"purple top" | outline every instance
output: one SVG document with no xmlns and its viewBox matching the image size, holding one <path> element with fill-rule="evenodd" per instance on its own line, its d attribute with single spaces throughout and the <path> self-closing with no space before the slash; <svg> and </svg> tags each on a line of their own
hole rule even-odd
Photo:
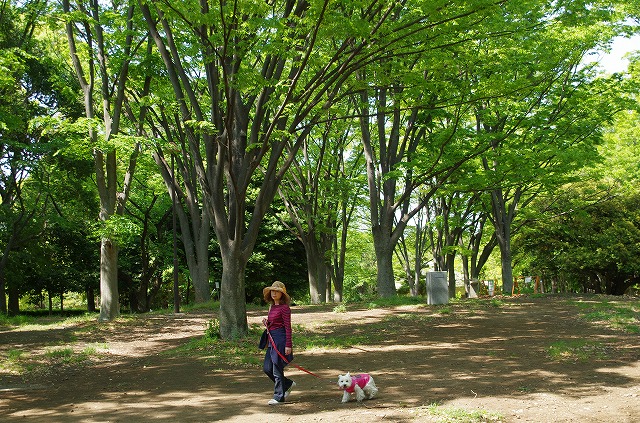
<svg viewBox="0 0 640 423">
<path fill-rule="evenodd" d="M 269 331 L 281 328 L 285 328 L 286 338 L 286 347 L 292 348 L 291 312 L 289 305 L 285 304 L 276 305 L 272 304 L 269 310 L 268 317 L 268 327 Z"/>
</svg>

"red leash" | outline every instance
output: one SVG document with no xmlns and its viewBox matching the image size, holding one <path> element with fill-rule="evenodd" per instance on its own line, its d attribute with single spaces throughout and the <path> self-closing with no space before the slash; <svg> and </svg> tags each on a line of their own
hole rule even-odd
<svg viewBox="0 0 640 423">
<path fill-rule="evenodd" d="M 296 364 L 290 362 L 285 356 L 281 354 L 271 336 L 270 331 L 266 327 L 267 334 L 273 348 L 277 353 L 287 364 L 291 364 L 298 369 L 315 377 L 320 379 L 324 379 L 323 378 L 304 368 L 303 367 Z"/>
</svg>

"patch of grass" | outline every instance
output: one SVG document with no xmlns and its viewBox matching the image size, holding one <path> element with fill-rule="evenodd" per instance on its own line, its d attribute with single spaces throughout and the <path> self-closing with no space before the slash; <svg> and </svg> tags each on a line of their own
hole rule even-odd
<svg viewBox="0 0 640 423">
<path fill-rule="evenodd" d="M 236 339 L 224 340 L 219 338 L 219 323 L 215 319 L 206 323 L 202 336 L 176 348 L 169 350 L 162 353 L 170 356 L 181 355 L 186 355 L 203 358 L 219 365 L 234 366 L 260 366 L 265 352 L 258 349 L 258 342 L 264 327 L 258 323 L 250 325 L 247 335 Z M 351 335 L 332 336 L 332 334 L 323 327 L 331 328 L 330 324 L 317 328 L 309 329 L 301 325 L 294 324 L 292 328 L 295 339 L 295 351 L 300 351 L 316 349 L 345 349 L 357 345 L 361 345 L 369 343 L 374 335 L 372 331 L 355 329 Z"/>
<path fill-rule="evenodd" d="M 66 345 L 64 346 L 46 348 L 44 351 L 38 352 L 27 353 L 21 350 L 15 349 L 8 350 L 3 356 L 0 356 L 0 368 L 16 374 L 24 375 L 33 372 L 38 373 L 56 365 L 63 364 L 71 365 L 81 363 L 101 354 L 97 345 L 93 345 L 85 346 L 83 350 L 77 351 L 71 346 Z M 106 345 L 100 347 L 106 349 Z"/>
<path fill-rule="evenodd" d="M 31 316 L 22 315 L 11 317 L 6 316 L 4 313 L 0 313 L 0 327 L 18 327 L 35 322 L 38 318 Z"/>
<path fill-rule="evenodd" d="M 336 313 L 345 313 L 347 310 L 346 306 L 344 303 L 340 303 L 333 308 L 333 312 Z"/>
<path fill-rule="evenodd" d="M 371 309 L 393 307 L 411 305 L 417 305 L 424 304 L 424 298 L 420 297 L 406 296 L 397 295 L 392 297 L 384 298 L 376 298 L 371 301 L 367 304 L 367 308 Z"/>
<path fill-rule="evenodd" d="M 550 358 L 557 361 L 578 361 L 582 362 L 586 361 L 607 359 L 609 355 L 607 347 L 601 343 L 584 340 L 572 340 L 570 341 L 561 341 L 554 343 L 547 349 L 547 353 Z"/>
<path fill-rule="evenodd" d="M 73 349 L 68 347 L 63 348 L 58 348 L 48 349 L 45 353 L 45 357 L 54 360 L 66 361 L 70 361 L 70 360 L 73 355 Z"/>
<path fill-rule="evenodd" d="M 468 299 L 462 300 L 461 304 L 465 307 L 464 308 L 469 310 L 478 309 L 484 307 L 488 307 L 501 308 L 506 306 L 510 304 L 501 299 L 493 297 L 495 298 L 488 298 Z"/>
<path fill-rule="evenodd" d="M 429 416 L 433 417 L 437 423 L 473 423 L 496 422 L 501 422 L 504 418 L 501 414 L 484 410 L 476 410 L 470 411 L 456 407 L 443 407 L 435 403 L 423 408 Z"/>
<path fill-rule="evenodd" d="M 197 357 L 202 357 L 206 360 L 220 365 L 237 366 L 255 366 L 261 363 L 264 352 L 260 352 L 258 348 L 258 342 L 263 329 L 262 325 L 256 324 L 249 325 L 247 336 L 239 337 L 235 339 L 225 340 L 219 338 L 219 322 L 215 319 L 206 324 L 203 336 L 171 350 L 164 351 L 163 354 L 171 356 L 181 355 L 185 355 Z"/>
<path fill-rule="evenodd" d="M 494 298 L 492 299 L 491 299 L 489 304 L 493 307 L 499 308 L 505 306 L 506 303 L 502 300 Z"/>
<path fill-rule="evenodd" d="M 24 368 L 23 364 L 28 354 L 21 350 L 17 349 L 10 349 L 5 353 L 0 356 L 0 369 L 2 369 L 12 373 L 24 373 Z"/>
<path fill-rule="evenodd" d="M 373 331 L 367 331 L 356 329 L 349 335 L 333 336 L 329 333 L 318 329 L 310 330 L 304 327 L 298 325 L 294 325 L 293 330 L 295 338 L 295 347 L 299 350 L 326 349 L 344 349 L 349 348 L 355 345 L 361 345 L 370 343 L 373 338 Z"/>
<path fill-rule="evenodd" d="M 44 355 L 49 363 L 47 364 L 57 363 L 72 364 L 84 362 L 95 356 L 99 356 L 100 354 L 98 350 L 95 346 L 86 346 L 82 351 L 77 352 L 71 347 L 65 346 L 63 347 L 56 347 L 48 349 L 45 351 Z"/>
<path fill-rule="evenodd" d="M 640 301 L 612 301 L 605 298 L 598 301 L 575 301 L 572 303 L 580 309 L 583 318 L 589 321 L 603 323 L 614 329 L 630 333 L 640 333 Z"/>
<path fill-rule="evenodd" d="M 444 315 L 448 315 L 452 313 L 452 311 L 451 307 L 447 306 L 442 306 L 444 307 L 438 307 L 437 312 Z"/>
<path fill-rule="evenodd" d="M 72 325 L 96 321 L 96 315 L 92 313 L 85 313 L 83 314 L 76 314 L 69 316 L 40 316 L 40 317 L 25 315 L 21 315 L 12 317 L 0 316 L 0 325 L 12 329 L 27 331 L 34 330 L 43 330 L 66 327 Z"/>
</svg>

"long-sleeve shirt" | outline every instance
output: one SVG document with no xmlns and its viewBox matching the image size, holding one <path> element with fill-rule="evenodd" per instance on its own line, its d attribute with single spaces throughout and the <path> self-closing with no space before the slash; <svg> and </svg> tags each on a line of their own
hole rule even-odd
<svg viewBox="0 0 640 423">
<path fill-rule="evenodd" d="M 292 348 L 291 312 L 289 305 L 285 304 L 276 305 L 272 303 L 268 315 L 268 327 L 269 331 L 281 328 L 285 328 L 286 338 L 285 346 L 291 348 Z"/>
</svg>

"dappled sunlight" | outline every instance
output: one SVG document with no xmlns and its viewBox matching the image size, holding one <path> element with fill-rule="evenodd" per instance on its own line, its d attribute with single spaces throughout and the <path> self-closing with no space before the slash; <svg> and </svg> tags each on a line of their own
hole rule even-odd
<svg viewBox="0 0 640 423">
<path fill-rule="evenodd" d="M 232 364 L 212 354 L 213 350 L 193 351 L 180 349 L 185 343 L 202 338 L 205 324 L 213 315 L 200 314 L 197 318 L 179 317 L 141 316 L 138 324 L 99 330 L 97 337 L 78 338 L 74 345 L 107 345 L 110 353 L 96 356 L 82 366 L 53 369 L 37 381 L 0 382 L 0 412 L 13 420 L 82 422 L 113 421 L 157 422 L 196 421 L 263 422 L 360 420 L 365 411 L 372 421 L 422 421 L 419 416 L 428 416 L 425 406 L 431 404 L 470 410 L 496 410 L 506 417 L 502 421 L 547 421 L 549 409 L 562 421 L 582 416 L 598 415 L 599 421 L 622 421 L 631 419 L 640 394 L 640 349 L 636 337 L 579 319 L 570 305 L 543 301 L 498 307 L 474 303 L 435 308 L 417 306 L 335 313 L 328 307 L 294 313 L 294 363 L 316 374 L 311 375 L 290 365 L 286 374 L 298 384 L 287 404 L 274 408 L 266 405 L 272 394 L 272 384 L 261 371 L 262 351 L 251 352 L 251 364 Z M 340 402 L 342 393 L 336 384 L 338 374 L 370 372 L 380 389 L 379 396 L 362 404 Z M 45 333 L 25 334 L 29 336 L 22 344 L 44 349 L 34 338 Z M 61 340 L 71 339 L 68 333 L 53 328 L 54 335 Z M 296 345 L 303 336 L 310 339 L 308 350 Z M 248 321 L 260 321 L 258 313 Z"/>
</svg>

